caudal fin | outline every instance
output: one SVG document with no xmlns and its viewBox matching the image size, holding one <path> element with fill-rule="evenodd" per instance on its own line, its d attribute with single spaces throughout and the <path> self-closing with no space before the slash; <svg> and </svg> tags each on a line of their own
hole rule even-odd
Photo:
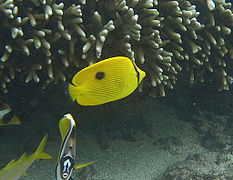
<svg viewBox="0 0 233 180">
<path fill-rule="evenodd" d="M 51 156 L 47 153 L 43 152 L 44 149 L 47 141 L 48 134 L 46 134 L 40 143 L 36 151 L 35 152 L 36 158 L 39 159 L 51 159 Z"/>
<path fill-rule="evenodd" d="M 10 121 L 6 123 L 3 122 L 3 118 L 0 118 L 0 126 L 16 125 L 20 125 L 21 123 L 21 122 L 17 116 L 16 115 L 12 115 L 14 116 L 10 119 Z"/>
<path fill-rule="evenodd" d="M 17 116 L 15 114 L 9 122 L 8 125 L 20 125 L 21 123 L 21 122 Z"/>
</svg>

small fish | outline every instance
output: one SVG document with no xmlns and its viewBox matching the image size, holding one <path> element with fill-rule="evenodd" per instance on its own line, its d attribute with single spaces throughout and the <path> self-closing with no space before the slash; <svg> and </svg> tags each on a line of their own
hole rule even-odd
<svg viewBox="0 0 233 180">
<path fill-rule="evenodd" d="M 17 116 L 13 113 L 9 105 L 0 97 L 0 126 L 13 125 L 20 125 L 21 123 L 21 122 Z"/>
<path fill-rule="evenodd" d="M 76 165 L 74 165 L 75 158 L 76 154 L 76 124 L 71 114 L 67 114 L 60 120 L 59 125 L 59 127 L 62 139 L 61 147 L 56 166 L 55 173 L 56 180 L 67 180 L 71 179 L 71 176 L 73 169 L 79 169 L 94 163 L 96 161 L 93 161 L 88 163 L 84 163 Z"/>
<path fill-rule="evenodd" d="M 113 101 L 121 99 L 129 95 L 137 88 L 139 84 L 146 75 L 146 73 L 138 68 L 135 63 L 134 64 L 128 57 L 114 57 L 103 60 L 87 67 L 78 72 L 72 79 L 72 84 L 69 84 L 69 93 L 73 101 L 77 101 L 80 105 L 87 106 L 92 106 L 99 105 Z"/>
<path fill-rule="evenodd" d="M 28 156 L 27 157 L 25 152 L 21 157 L 20 157 L 18 161 L 15 161 L 13 160 L 4 167 L 0 172 L 0 180 L 18 180 L 22 175 L 26 175 L 26 172 L 25 172 L 34 161 L 38 159 L 51 159 L 51 156 L 43 151 L 46 144 L 47 138 L 48 135 L 46 134 L 39 145 L 37 149 L 32 155 Z"/>
</svg>

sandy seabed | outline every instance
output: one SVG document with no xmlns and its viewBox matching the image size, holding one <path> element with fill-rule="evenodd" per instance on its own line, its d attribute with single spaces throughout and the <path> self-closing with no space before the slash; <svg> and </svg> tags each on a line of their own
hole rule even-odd
<svg viewBox="0 0 233 180">
<path fill-rule="evenodd" d="M 198 134 L 191 128 L 189 124 L 178 120 L 171 116 L 171 118 L 164 121 L 165 119 L 156 120 L 157 127 L 158 131 L 155 133 L 161 138 L 171 136 L 177 137 L 182 139 L 183 143 L 182 147 L 174 147 L 175 151 L 174 154 L 164 150 L 154 144 L 155 140 L 142 133 L 138 133 L 136 142 L 121 140 L 110 140 L 109 148 L 105 150 L 101 150 L 98 143 L 95 138 L 86 136 L 84 139 L 78 139 L 78 148 L 76 162 L 78 163 L 96 160 L 96 163 L 91 167 L 87 167 L 86 170 L 78 170 L 73 172 L 73 178 L 76 179 L 83 178 L 101 180 L 117 180 L 121 179 L 136 180 L 151 180 L 157 177 L 160 177 L 167 167 L 176 162 L 186 159 L 189 154 L 199 153 L 204 154 L 209 156 L 209 152 L 198 144 Z M 51 160 L 41 160 L 33 164 L 27 172 L 27 176 L 21 178 L 27 180 L 35 180 L 54 179 L 54 170 L 56 162 L 56 156 Z M 60 142 L 49 142 L 46 151 L 51 154 L 56 154 L 58 149 L 57 144 Z M 79 177 L 79 173 L 83 174 L 81 177 Z M 81 171 L 87 171 L 86 173 Z"/>
</svg>

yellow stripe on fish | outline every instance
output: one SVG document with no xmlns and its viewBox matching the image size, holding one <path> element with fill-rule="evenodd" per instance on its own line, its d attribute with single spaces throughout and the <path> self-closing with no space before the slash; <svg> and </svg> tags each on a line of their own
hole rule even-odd
<svg viewBox="0 0 233 180">
<path fill-rule="evenodd" d="M 34 161 L 38 159 L 51 159 L 51 156 L 43 151 L 45 147 L 48 135 L 46 134 L 39 145 L 36 151 L 31 155 L 30 156 L 26 156 L 26 153 L 25 153 L 20 157 L 18 161 L 16 161 L 12 160 L 11 162 L 7 164 L 5 168 L 3 168 L 0 172 L 0 180 L 18 180 L 23 174 L 24 176 L 26 171 Z"/>
<path fill-rule="evenodd" d="M 99 105 L 113 101 L 121 99 L 129 95 L 137 88 L 139 84 L 146 75 L 146 73 L 138 68 L 135 63 L 134 64 L 128 57 L 114 57 L 103 60 L 87 67 L 78 72 L 72 79 L 72 84 L 69 84 L 69 93 L 73 101 L 77 101 L 80 105 L 87 106 L 92 106 Z"/>
</svg>

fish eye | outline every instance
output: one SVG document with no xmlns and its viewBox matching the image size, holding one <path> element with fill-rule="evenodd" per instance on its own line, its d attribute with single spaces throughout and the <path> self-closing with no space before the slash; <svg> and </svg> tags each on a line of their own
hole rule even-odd
<svg viewBox="0 0 233 180">
<path fill-rule="evenodd" d="M 96 79 L 100 80 L 104 78 L 105 77 L 105 73 L 103 72 L 97 72 L 95 76 Z"/>
<path fill-rule="evenodd" d="M 67 174 L 66 172 L 62 174 L 62 177 L 65 179 L 69 178 L 68 177 L 68 172 Z"/>
</svg>

